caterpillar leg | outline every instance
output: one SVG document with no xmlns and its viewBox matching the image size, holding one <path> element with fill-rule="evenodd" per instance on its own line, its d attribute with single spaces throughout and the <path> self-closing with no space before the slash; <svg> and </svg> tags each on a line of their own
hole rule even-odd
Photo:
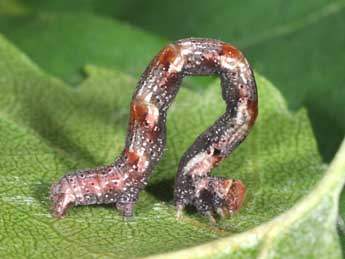
<svg viewBox="0 0 345 259">
<path fill-rule="evenodd" d="M 75 196 L 72 190 L 69 186 L 66 178 L 64 177 L 58 182 L 54 184 L 53 185 L 51 189 L 51 195 L 52 205 L 53 215 L 57 218 L 63 218 L 66 213 L 69 207 L 71 207 L 75 202 Z"/>
<path fill-rule="evenodd" d="M 176 201 L 175 206 L 176 204 L 176 218 L 177 220 L 181 220 L 182 218 L 182 214 L 185 207 L 185 203 L 184 205 L 183 202 L 180 201 Z"/>
<path fill-rule="evenodd" d="M 201 212 L 203 215 L 208 217 L 210 224 L 215 224 L 216 222 L 215 218 L 214 217 L 213 212 L 209 210 L 205 210 L 207 211 L 201 209 L 203 206 L 199 203 L 198 205 L 196 204 L 193 205 L 197 208 L 198 208 L 198 212 Z M 183 215 L 183 211 L 185 207 L 185 205 L 180 202 L 176 202 L 176 219 L 178 220 L 182 220 Z M 198 206 L 199 205 L 201 206 Z"/>
<path fill-rule="evenodd" d="M 120 195 L 116 203 L 116 207 L 121 215 L 125 217 L 132 217 L 134 213 L 134 210 L 135 204 L 138 199 L 140 190 L 137 188 L 130 188 L 130 189 L 123 191 Z"/>
<path fill-rule="evenodd" d="M 189 204 L 194 206 L 200 214 L 208 217 L 211 223 L 215 223 L 214 215 L 217 214 L 221 217 L 225 217 L 230 215 L 239 210 L 244 200 L 246 193 L 246 189 L 244 185 L 240 180 L 232 179 L 228 179 L 217 177 L 208 176 L 197 179 L 194 179 L 193 184 L 186 187 L 177 192 L 175 199 L 176 200 L 177 214 L 177 219 L 181 219 L 182 212 L 185 206 Z"/>
</svg>

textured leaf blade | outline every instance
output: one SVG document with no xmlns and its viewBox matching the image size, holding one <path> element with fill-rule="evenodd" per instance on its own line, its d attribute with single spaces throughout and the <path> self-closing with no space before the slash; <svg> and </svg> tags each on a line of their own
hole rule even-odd
<svg viewBox="0 0 345 259">
<path fill-rule="evenodd" d="M 75 168 L 94 166 L 111 161 L 119 152 L 123 146 L 128 115 L 128 106 L 136 81 L 125 74 L 92 67 L 88 67 L 89 78 L 77 88 L 72 88 L 42 72 L 4 39 L 0 38 L 0 70 L 2 75 L 0 100 L 2 141 L 0 145 L 2 164 L 0 168 L 1 184 L 0 206 L 5 213 L 1 215 L 2 231 L 0 256 L 7 257 L 65 257 L 103 258 L 107 257 L 132 258 L 187 248 L 237 232 L 245 231 L 270 220 L 289 208 L 309 191 L 322 175 L 321 163 L 306 114 L 302 111 L 294 115 L 289 113 L 282 98 L 269 82 L 257 75 L 260 98 L 260 118 L 248 140 L 217 170 L 217 174 L 241 178 L 247 185 L 249 190 L 248 199 L 242 210 L 233 217 L 222 221 L 216 228 L 208 226 L 207 221 L 194 213 L 186 214 L 184 222 L 177 222 L 171 204 L 171 192 L 178 159 L 185 149 L 223 110 L 219 87 L 216 82 L 203 94 L 182 89 L 168 115 L 168 149 L 163 160 L 155 171 L 150 186 L 142 194 L 136 210 L 136 218 L 124 222 L 111 207 L 97 206 L 73 208 L 66 219 L 57 221 L 50 216 L 48 190 L 50 184 L 67 171 Z M 258 252 L 254 246 L 248 250 L 250 255 Z M 247 253 L 248 246 L 243 246 L 240 253 Z M 24 249 L 18 250 L 16 243 L 21 243 Z M 185 123 L 194 117 L 190 125 Z M 243 236 L 253 234 L 244 232 Z"/>
<path fill-rule="evenodd" d="M 345 139 L 340 148 L 333 161 L 328 169 L 326 174 L 314 190 L 292 208 L 269 222 L 246 232 L 211 242 L 207 244 L 173 253 L 150 257 L 146 259 L 164 258 L 166 259 L 183 258 L 197 259 L 206 258 L 304 258 L 342 258 L 339 240 L 335 226 L 338 215 L 338 204 L 340 192 L 345 181 L 345 162 L 343 158 L 345 155 Z"/>
</svg>

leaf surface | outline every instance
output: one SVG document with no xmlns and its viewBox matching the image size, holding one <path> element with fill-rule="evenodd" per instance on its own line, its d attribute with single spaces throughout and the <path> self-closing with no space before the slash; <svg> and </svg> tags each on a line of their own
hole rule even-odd
<svg viewBox="0 0 345 259">
<path fill-rule="evenodd" d="M 115 17 L 119 20 L 129 22 L 137 27 L 172 40 L 192 36 L 218 38 L 235 44 L 245 52 L 256 69 L 277 84 L 291 108 L 297 109 L 302 106 L 307 107 L 323 158 L 330 161 L 345 133 L 345 121 L 338 118 L 345 112 L 342 104 L 345 94 L 342 86 L 344 78 L 341 68 L 345 66 L 342 48 L 345 43 L 345 35 L 343 31 L 345 3 L 341 0 L 292 1 L 274 0 L 249 4 L 242 1 L 215 0 L 211 2 L 195 0 L 182 3 L 170 2 L 162 6 L 160 1 L 154 0 L 144 1 L 97 1 L 93 0 L 81 1 L 33 1 L 7 0 L 2 3 L 2 13 L 8 16 L 0 21 L 0 30 L 5 34 L 46 70 L 73 83 L 80 81 L 82 77 L 80 71 L 85 63 L 99 64 L 123 69 L 132 73 L 141 73 L 136 64 L 146 65 L 146 59 L 155 54 L 155 45 L 147 34 L 142 34 L 136 29 L 128 27 L 122 32 L 120 23 L 110 18 Z M 145 51 L 138 56 L 136 43 L 143 43 L 135 39 L 142 39 L 150 43 Z M 123 53 L 128 61 L 139 56 L 143 59 L 128 63 L 120 61 Z M 122 48 L 119 54 L 113 46 L 127 44 L 128 48 Z M 125 30 L 132 30 L 136 37 L 129 38 Z M 114 49 L 110 54 L 105 52 L 109 49 Z"/>
<path fill-rule="evenodd" d="M 316 224 L 302 212 L 286 214 L 286 223 L 302 222 L 305 229 L 297 226 L 297 231 L 274 224 L 274 218 L 290 208 L 310 192 L 323 175 L 323 169 L 308 119 L 304 110 L 291 115 L 278 91 L 265 79 L 257 75 L 260 103 L 260 116 L 252 133 L 239 149 L 217 169 L 216 174 L 242 179 L 248 187 L 248 196 L 243 209 L 232 217 L 221 221 L 216 227 L 209 226 L 206 220 L 193 212 L 186 213 L 183 222 L 176 221 L 174 208 L 172 204 L 172 188 L 179 157 L 198 135 L 220 115 L 224 108 L 221 98 L 218 82 L 212 83 L 205 92 L 197 93 L 183 88 L 168 114 L 168 142 L 166 154 L 154 173 L 146 191 L 142 193 L 133 219 L 123 220 L 111 206 L 73 207 L 65 219 L 57 221 L 51 217 L 48 191 L 50 184 L 67 171 L 79 168 L 95 166 L 111 162 L 122 149 L 127 127 L 129 101 L 137 80 L 122 71 L 112 71 L 91 66 L 86 67 L 88 78 L 81 85 L 73 88 L 43 72 L 24 55 L 11 45 L 5 38 L 1 37 L 0 42 L 0 135 L 0 154 L 1 158 L 0 171 L 0 257 L 59 258 L 81 257 L 86 258 L 133 258 L 174 251 L 208 242 L 228 242 L 223 237 L 233 240 L 252 240 L 242 244 L 234 242 L 237 250 L 228 249 L 236 258 L 245 255 L 252 256 L 278 251 L 285 241 L 291 243 L 287 249 L 295 249 L 296 242 L 303 241 L 304 246 L 308 245 L 303 233 L 307 231 L 324 231 L 331 242 L 319 247 L 321 255 L 334 250 L 334 259 L 340 255 L 334 224 L 337 203 L 336 198 L 344 177 L 336 169 L 331 182 L 327 177 L 321 182 L 329 187 L 329 195 L 310 194 L 313 201 L 319 201 L 320 208 L 311 203 L 309 212 L 318 214 L 315 220 L 326 218 L 325 224 Z M 273 235 L 256 234 L 255 227 L 266 228 L 267 224 L 272 227 Z M 228 256 L 223 250 L 218 250 L 217 257 Z M 313 252 L 310 246 L 304 253 L 309 255 Z M 324 204 L 323 197 L 329 197 Z"/>
</svg>

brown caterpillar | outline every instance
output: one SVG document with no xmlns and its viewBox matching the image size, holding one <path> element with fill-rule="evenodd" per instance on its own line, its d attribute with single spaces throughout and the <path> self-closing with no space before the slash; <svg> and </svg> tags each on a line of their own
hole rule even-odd
<svg viewBox="0 0 345 259">
<path fill-rule="evenodd" d="M 130 107 L 130 117 L 125 148 L 119 157 L 110 165 L 93 169 L 79 170 L 63 177 L 51 187 L 51 196 L 55 217 L 62 218 L 70 205 L 78 205 L 114 203 L 123 216 L 132 216 L 135 203 L 138 199 L 139 193 L 146 185 L 151 172 L 162 157 L 166 140 L 166 122 L 167 110 L 174 99 L 180 87 L 184 75 L 217 75 L 221 78 L 222 96 L 227 106 L 223 115 L 209 128 L 201 134 L 183 156 L 180 162 L 177 174 L 174 193 L 178 217 L 186 205 L 190 204 L 195 206 L 199 212 L 213 220 L 213 214 L 217 212 L 221 216 L 228 215 L 240 208 L 246 193 L 244 184 L 239 180 L 210 176 L 212 170 L 240 144 L 248 134 L 256 119 L 258 111 L 257 91 L 254 75 L 248 62 L 241 52 L 230 44 L 211 39 L 191 38 L 180 40 L 164 48 L 153 60 L 142 75 L 132 99 Z"/>
</svg>

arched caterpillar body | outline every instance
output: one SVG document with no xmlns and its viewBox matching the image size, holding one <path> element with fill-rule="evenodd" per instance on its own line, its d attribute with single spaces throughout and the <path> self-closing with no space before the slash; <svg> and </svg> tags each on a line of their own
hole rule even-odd
<svg viewBox="0 0 345 259">
<path fill-rule="evenodd" d="M 245 196 L 246 190 L 242 182 L 238 180 L 211 176 L 211 171 L 239 145 L 248 134 L 256 119 L 258 111 L 258 105 L 256 85 L 253 73 L 249 64 L 241 52 L 230 44 L 211 39 L 191 38 L 180 40 L 166 47 L 154 58 L 141 77 L 136 90 L 132 98 L 128 131 L 125 147 L 121 155 L 110 165 L 93 169 L 79 170 L 63 177 L 52 186 L 51 195 L 55 217 L 62 218 L 70 205 L 85 205 L 90 204 L 113 203 L 124 216 L 131 216 L 140 191 L 144 188 L 153 169 L 160 160 L 164 150 L 166 139 L 166 122 L 167 110 L 174 99 L 180 87 L 182 78 L 187 75 L 219 75 L 221 82 L 222 96 L 226 103 L 226 111 L 213 125 L 201 134 L 183 156 L 179 165 L 174 192 L 178 216 L 186 205 L 191 204 L 195 206 L 199 212 L 212 218 L 214 212 L 222 216 L 238 210 Z"/>
</svg>

